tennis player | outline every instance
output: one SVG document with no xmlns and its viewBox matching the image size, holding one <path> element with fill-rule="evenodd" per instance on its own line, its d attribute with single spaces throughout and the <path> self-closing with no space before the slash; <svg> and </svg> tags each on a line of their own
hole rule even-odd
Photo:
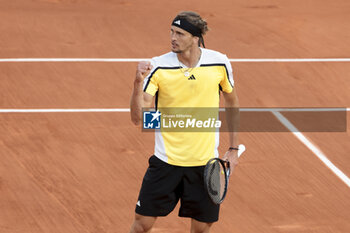
<svg viewBox="0 0 350 233">
<path fill-rule="evenodd" d="M 205 48 L 203 36 L 208 30 L 207 24 L 198 13 L 186 11 L 178 14 L 171 23 L 171 52 L 154 58 L 149 62 L 145 61 L 138 64 L 130 106 L 132 122 L 137 125 L 141 123 L 142 108 L 150 107 L 154 104 L 160 108 L 165 107 L 189 107 L 193 108 L 208 107 L 219 107 L 220 92 L 225 100 L 225 108 L 239 108 L 238 99 L 235 91 L 231 65 L 226 55 Z M 180 199 L 179 217 L 191 217 L 191 233 L 200 233 L 209 232 L 210 228 L 214 222 L 218 221 L 219 211 L 219 206 L 212 203 L 205 189 L 203 178 L 204 167 L 207 161 L 214 157 L 218 157 L 218 148 L 219 142 L 218 133 L 188 132 L 183 133 L 175 132 L 155 132 L 155 146 L 154 155 L 149 158 L 149 166 L 145 174 L 137 202 L 135 218 L 130 233 L 150 232 L 158 216 L 167 216 L 174 208 Z M 230 132 L 230 146 L 223 158 L 229 161 L 232 166 L 236 166 L 238 162 L 237 149 L 238 144 L 237 132 Z M 232 124 L 238 124 L 238 114 L 236 114 L 228 121 Z"/>
</svg>

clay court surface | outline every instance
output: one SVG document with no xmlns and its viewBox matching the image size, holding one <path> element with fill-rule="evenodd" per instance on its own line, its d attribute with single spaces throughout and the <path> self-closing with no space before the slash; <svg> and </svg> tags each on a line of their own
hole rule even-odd
<svg viewBox="0 0 350 233">
<path fill-rule="evenodd" d="M 205 38 L 206 47 L 228 54 L 228 58 L 350 58 L 350 4 L 348 0 L 307 0 L 303 1 L 251 0 L 218 1 L 106 0 L 95 1 L 65 0 L 0 0 L 0 58 L 150 58 L 170 51 L 169 30 L 170 21 L 179 11 L 189 9 L 199 12 L 208 22 L 211 30 Z M 28 113 L 10 113 L 0 112 L 0 233 L 118 233 L 128 232 L 133 219 L 137 196 L 149 157 L 153 152 L 154 135 L 150 133 L 142 133 L 140 128 L 132 125 L 128 112 Z M 350 233 L 350 187 L 334 173 L 308 148 L 290 132 L 270 133 L 245 132 L 240 134 L 240 141 L 248 148 L 231 178 L 229 193 L 221 209 L 220 221 L 212 227 L 212 233 Z M 128 108 L 137 62 L 0 62 L 0 109 L 47 109 Z M 350 62 L 280 62 L 274 63 L 232 62 L 241 107 L 350 107 Z M 302 133 L 305 137 L 321 150 L 333 164 L 346 175 L 350 176 L 350 135 L 348 126 L 346 132 L 328 133 Z M 159 218 L 152 232 L 181 233 L 189 231 L 190 219 L 178 218 L 177 209 L 166 218 Z M 221 153 L 227 146 L 227 135 L 222 134 Z"/>
</svg>

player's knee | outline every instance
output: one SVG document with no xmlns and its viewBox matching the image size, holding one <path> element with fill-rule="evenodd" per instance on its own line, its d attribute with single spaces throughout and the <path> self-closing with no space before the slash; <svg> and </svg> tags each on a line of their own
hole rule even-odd
<svg viewBox="0 0 350 233">
<path fill-rule="evenodd" d="M 210 231 L 210 226 L 205 228 L 199 229 L 192 229 L 191 233 L 209 233 Z"/>
<path fill-rule="evenodd" d="M 153 226 L 155 219 L 156 218 L 152 218 L 146 217 L 136 216 L 136 218 L 133 224 L 132 228 L 131 233 L 145 233 L 150 231 Z"/>
<path fill-rule="evenodd" d="M 149 225 L 144 224 L 139 222 L 135 222 L 133 225 L 131 232 L 132 233 L 145 233 L 149 231 L 152 227 L 152 224 L 151 226 Z"/>
<path fill-rule="evenodd" d="M 210 231 L 210 229 L 213 224 L 214 223 L 201 223 L 195 222 L 197 223 L 192 222 L 191 231 L 191 233 L 209 233 Z"/>
<path fill-rule="evenodd" d="M 133 231 L 134 229 L 133 233 L 145 233 L 149 231 L 152 227 L 153 226 L 149 226 L 141 223 L 136 223 L 134 226 Z"/>
</svg>

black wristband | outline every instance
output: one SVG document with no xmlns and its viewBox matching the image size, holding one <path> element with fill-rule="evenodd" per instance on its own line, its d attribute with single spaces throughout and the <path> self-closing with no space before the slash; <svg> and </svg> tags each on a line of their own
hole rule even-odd
<svg viewBox="0 0 350 233">
<path fill-rule="evenodd" d="M 234 150 L 239 150 L 239 148 L 237 147 L 229 147 L 228 151 L 229 149 L 229 151 Z"/>
</svg>

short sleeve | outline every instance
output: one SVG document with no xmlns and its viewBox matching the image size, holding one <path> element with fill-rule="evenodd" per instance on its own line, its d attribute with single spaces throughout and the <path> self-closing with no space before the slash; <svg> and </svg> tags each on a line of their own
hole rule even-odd
<svg viewBox="0 0 350 233">
<path fill-rule="evenodd" d="M 144 80 L 143 87 L 143 91 L 153 96 L 155 95 L 158 90 L 158 84 L 156 76 L 156 71 L 158 70 L 157 65 L 154 59 L 151 59 L 152 70 L 151 70 L 149 74 Z"/>
<path fill-rule="evenodd" d="M 224 59 L 224 64 L 223 69 L 224 77 L 221 81 L 220 84 L 221 90 L 227 93 L 231 93 L 234 85 L 233 74 L 232 66 L 231 65 L 229 60 L 225 54 Z"/>
</svg>

